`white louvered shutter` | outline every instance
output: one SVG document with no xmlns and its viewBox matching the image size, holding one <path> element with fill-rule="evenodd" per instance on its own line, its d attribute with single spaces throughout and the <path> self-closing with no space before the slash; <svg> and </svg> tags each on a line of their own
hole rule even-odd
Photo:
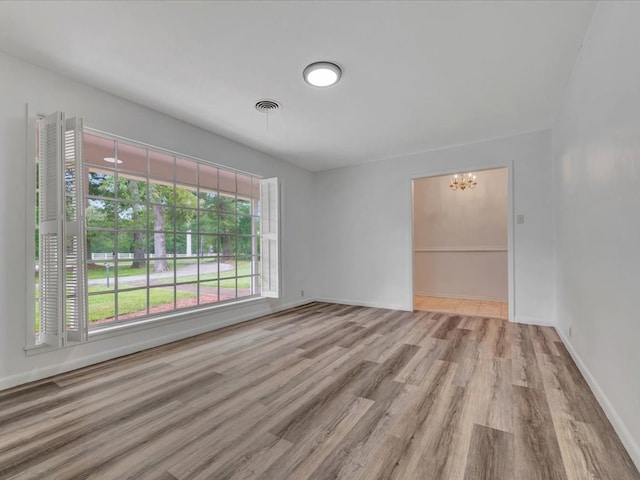
<svg viewBox="0 0 640 480">
<path fill-rule="evenodd" d="M 63 113 L 56 113 L 46 117 L 41 121 L 40 140 L 40 261 L 39 266 L 40 288 L 40 335 L 42 343 L 56 347 L 63 346 L 68 341 L 84 341 L 87 337 L 87 321 L 85 295 L 86 283 L 84 264 L 84 207 L 82 193 L 83 186 L 82 161 L 82 121 L 74 118 L 66 120 Z"/>
<path fill-rule="evenodd" d="M 54 346 L 62 346 L 62 336 L 61 319 L 63 315 L 63 307 L 61 296 L 63 285 L 63 243 L 61 239 L 62 225 L 62 208 L 59 201 L 62 189 L 61 172 L 61 147 L 64 122 L 62 114 L 56 113 L 42 119 L 40 126 L 40 148 L 39 183 L 40 187 L 39 206 L 40 219 L 39 230 L 40 234 L 39 243 L 40 323 L 40 338 L 42 343 Z"/>
<path fill-rule="evenodd" d="M 64 329 L 67 341 L 78 342 L 86 341 L 88 336 L 86 296 L 86 286 L 85 253 L 86 247 L 84 223 L 84 178 L 82 166 L 82 119 L 78 118 L 66 119 L 64 143 L 64 181 L 65 217 L 63 226 L 65 237 L 65 280 L 66 292 Z"/>
<path fill-rule="evenodd" d="M 261 295 L 264 297 L 279 298 L 280 294 L 280 274 L 279 251 L 279 184 L 277 178 L 261 179 L 261 215 L 260 222 L 261 244 Z"/>
</svg>

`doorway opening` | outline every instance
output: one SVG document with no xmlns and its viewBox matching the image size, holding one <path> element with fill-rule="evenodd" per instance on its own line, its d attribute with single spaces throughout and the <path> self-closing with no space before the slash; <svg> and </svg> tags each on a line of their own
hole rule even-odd
<svg viewBox="0 0 640 480">
<path fill-rule="evenodd" d="M 451 174 L 414 179 L 412 187 L 413 193 L 413 279 L 414 309 L 503 319 L 508 320 L 510 316 L 509 300 L 510 294 L 509 216 L 510 204 L 508 168 L 496 168 L 473 172 L 476 184 L 467 184 L 461 189 L 462 173 L 456 178 Z"/>
</svg>

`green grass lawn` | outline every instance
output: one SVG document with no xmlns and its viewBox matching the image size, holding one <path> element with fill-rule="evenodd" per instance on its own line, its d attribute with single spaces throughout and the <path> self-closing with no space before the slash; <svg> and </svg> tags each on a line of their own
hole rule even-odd
<svg viewBox="0 0 640 480">
<path fill-rule="evenodd" d="M 146 311 L 147 305 L 147 289 L 143 290 L 136 290 L 128 292 L 120 292 L 118 295 L 118 311 L 119 315 L 124 315 L 135 312 Z M 113 317 L 115 312 L 114 295 L 93 295 L 88 297 L 89 305 L 89 322 L 93 322 Z M 169 303 L 173 304 L 174 298 L 173 288 L 155 288 L 150 291 L 149 298 L 149 306 L 153 307 Z M 195 294 L 190 292 L 181 291 L 177 291 L 176 296 L 177 300 L 189 298 L 195 298 Z"/>
</svg>

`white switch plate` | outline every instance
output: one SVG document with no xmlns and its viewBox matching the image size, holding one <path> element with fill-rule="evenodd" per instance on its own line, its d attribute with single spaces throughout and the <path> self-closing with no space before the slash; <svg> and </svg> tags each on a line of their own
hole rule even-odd
<svg viewBox="0 0 640 480">
<path fill-rule="evenodd" d="M 524 224 L 525 222 L 525 218 L 524 214 L 518 214 L 517 217 L 517 224 Z"/>
</svg>

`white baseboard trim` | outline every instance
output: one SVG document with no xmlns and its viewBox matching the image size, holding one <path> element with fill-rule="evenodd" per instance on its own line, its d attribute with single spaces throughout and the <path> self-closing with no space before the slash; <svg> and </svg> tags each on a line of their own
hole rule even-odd
<svg viewBox="0 0 640 480">
<path fill-rule="evenodd" d="M 516 315 L 513 321 L 514 323 L 529 324 L 527 325 L 546 326 L 553 327 L 557 330 L 555 322 L 549 320 L 536 318 L 534 317 L 520 316 Z"/>
<path fill-rule="evenodd" d="M 194 328 L 147 340 L 104 351 L 59 363 L 8 376 L 0 379 L 0 390 L 6 389 L 31 382 L 41 380 L 56 375 L 109 360 L 166 344 L 200 334 L 205 333 L 241 323 L 284 310 L 312 302 L 312 298 L 275 306 L 269 306 L 262 312 L 242 313 L 211 324 L 201 325 Z"/>
<path fill-rule="evenodd" d="M 329 298 L 316 298 L 315 301 L 321 302 L 341 304 L 344 305 L 349 305 L 367 307 L 386 309 L 406 311 L 413 311 L 413 306 L 405 304 L 382 304 L 374 302 L 365 302 L 352 300 Z"/>
<path fill-rule="evenodd" d="M 637 468 L 640 470 L 640 447 L 636 441 L 627 429 L 623 421 L 594 377 L 580 356 L 574 348 L 569 339 L 559 327 L 556 330 L 575 363 L 585 379 L 605 413 Z"/>
</svg>

